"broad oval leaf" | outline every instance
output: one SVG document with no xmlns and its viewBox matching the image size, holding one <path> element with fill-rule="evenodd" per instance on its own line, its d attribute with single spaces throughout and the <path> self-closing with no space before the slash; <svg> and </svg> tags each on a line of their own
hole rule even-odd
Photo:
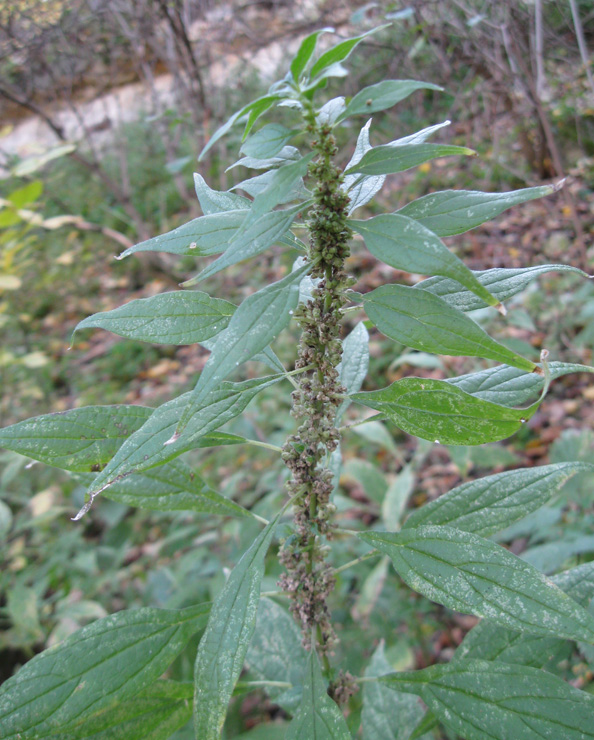
<svg viewBox="0 0 594 740">
<path fill-rule="evenodd" d="M 255 626 L 260 596 L 260 589 L 265 567 L 265 557 L 273 537 L 279 516 L 267 525 L 234 568 L 222 591 L 212 605 L 209 620 L 199 645 L 195 663 L 194 682 L 194 735 L 202 740 L 219 740 L 229 701 L 243 667 L 244 661 Z"/>
<path fill-rule="evenodd" d="M 464 392 L 446 381 L 431 379 L 408 377 L 394 383 L 389 387 L 376 391 L 353 394 L 351 399 L 381 412 L 402 430 L 419 437 L 444 444 L 465 445 L 476 445 L 501 440 L 514 434 L 536 411 L 539 401 L 525 409 L 513 409 L 486 401 Z"/>
<path fill-rule="evenodd" d="M 351 100 L 343 113 L 339 116 L 338 121 L 342 121 L 348 117 L 359 114 L 369 114 L 387 109 L 404 99 L 419 89 L 442 91 L 442 88 L 434 84 L 412 80 L 385 80 L 381 82 L 362 89 Z"/>
<path fill-rule="evenodd" d="M 495 740 L 533 740 L 537 738 L 550 738 L 556 740 L 586 740 L 594 738 L 594 696 L 573 687 L 552 674 L 532 668 L 509 664 L 475 660 L 466 660 L 454 663 L 435 665 L 417 672 L 394 673 L 379 680 L 399 690 L 418 694 L 442 723 L 468 740 L 484 740 L 489 737 Z"/>
<path fill-rule="evenodd" d="M 546 196 L 555 192 L 560 188 L 550 185 L 546 185 L 502 193 L 485 193 L 480 191 L 450 190 L 431 193 L 415 200 L 400 209 L 398 213 L 415 219 L 439 236 L 444 237 L 463 233 L 497 216 L 508 208 L 521 203 Z"/>
<path fill-rule="evenodd" d="M 486 537 L 511 525 L 547 503 L 564 484 L 575 475 L 582 472 L 594 472 L 594 465 L 580 462 L 565 462 L 533 468 L 512 470 L 465 483 L 417 509 L 409 516 L 404 525 L 405 529 L 426 525 L 446 525 Z"/>
<path fill-rule="evenodd" d="M 294 132 L 277 123 L 267 124 L 246 140 L 241 147 L 240 152 L 247 156 L 259 159 L 264 159 L 276 156 L 280 150 L 284 147 L 293 136 Z"/>
<path fill-rule="evenodd" d="M 494 297 L 461 260 L 452 253 L 441 241 L 438 237 L 422 225 L 412 219 L 394 214 L 384 214 L 363 221 L 349 220 L 349 226 L 364 238 L 366 246 L 372 254 L 390 266 L 412 273 L 427 275 L 441 275 L 452 279 L 466 288 L 481 299 L 481 304 L 497 305 L 500 299 Z"/>
<path fill-rule="evenodd" d="M 496 268 L 488 270 L 472 272 L 473 277 L 501 302 L 502 302 L 522 291 L 532 280 L 541 275 L 550 272 L 569 272 L 588 277 L 586 273 L 576 267 L 550 264 L 525 268 Z M 483 308 L 489 304 L 476 293 L 466 290 L 460 285 L 461 281 L 456 278 L 454 280 L 442 277 L 433 277 L 416 284 L 414 288 L 425 290 L 440 297 L 449 304 L 465 312 Z"/>
<path fill-rule="evenodd" d="M 351 740 L 351 735 L 343 715 L 337 704 L 328 696 L 326 687 L 315 650 L 311 650 L 308 659 L 305 672 L 302 702 L 291 723 L 286 734 L 286 740 L 347 740 Z"/>
<path fill-rule="evenodd" d="M 76 326 L 75 331 L 88 328 L 101 328 L 131 339 L 156 343 L 180 345 L 199 343 L 216 335 L 226 328 L 236 308 L 233 304 L 225 300 L 213 298 L 206 293 L 198 291 L 175 291 L 140 299 L 134 300 L 110 311 L 100 312 L 83 320 Z"/>
<path fill-rule="evenodd" d="M 479 326 L 462 312 L 430 293 L 402 285 L 384 285 L 364 295 L 364 307 L 369 318 L 382 333 L 406 346 L 422 351 L 455 356 L 459 355 L 483 357 L 531 372 L 537 368 L 536 364 L 520 356 L 494 340 Z"/>
<path fill-rule="evenodd" d="M 200 174 L 194 173 L 194 183 L 197 196 L 204 215 L 208 215 L 227 211 L 247 209 L 250 207 L 250 201 L 246 198 L 231 192 L 220 191 L 216 191 L 210 188 Z"/>
<path fill-rule="evenodd" d="M 157 680 L 185 646 L 190 637 L 205 625 L 211 605 L 202 605 L 178 611 L 150 608 L 122 611 L 94 622 L 71 635 L 62 642 L 31 659 L 16 675 L 6 681 L 0 689 L 0 722 L 3 740 L 44 740 L 54 733 L 67 731 L 79 724 L 84 717 L 109 708 L 135 695 Z"/>
<path fill-rule="evenodd" d="M 400 146 L 384 145 L 373 148 L 363 155 L 360 161 L 345 170 L 345 174 L 358 173 L 364 175 L 383 175 L 401 172 L 412 168 L 438 157 L 458 155 L 475 155 L 474 151 L 465 147 L 425 143 Z"/>
<path fill-rule="evenodd" d="M 520 631 L 594 643 L 594 617 L 532 566 L 495 543 L 473 534 L 443 526 L 422 526 L 415 529 L 406 529 L 399 533 L 368 532 L 357 535 L 364 541 L 389 555 L 397 572 L 410 587 L 428 598 L 449 608 L 488 619 L 495 624 Z"/>
</svg>

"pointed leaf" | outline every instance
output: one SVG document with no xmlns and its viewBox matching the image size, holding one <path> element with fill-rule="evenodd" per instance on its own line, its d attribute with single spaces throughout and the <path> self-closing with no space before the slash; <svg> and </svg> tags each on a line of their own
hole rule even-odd
<svg viewBox="0 0 594 740">
<path fill-rule="evenodd" d="M 272 540 L 279 517 L 269 523 L 242 557 L 231 573 L 223 589 L 213 604 L 207 626 L 199 645 L 195 663 L 194 682 L 194 735 L 202 740 L 219 740 L 229 701 L 243 667 L 244 661 L 255 626 L 265 565 L 265 557 Z"/>
<path fill-rule="evenodd" d="M 537 410 L 539 401 L 525 409 L 513 409 L 488 402 L 466 393 L 446 381 L 409 377 L 394 383 L 390 386 L 379 391 L 363 392 L 351 395 L 351 399 L 381 412 L 402 430 L 419 437 L 444 444 L 465 445 L 476 445 L 503 439 L 515 433 Z"/>
<path fill-rule="evenodd" d="M 309 77 L 313 79 L 329 67 L 346 60 L 352 51 L 365 37 L 377 32 L 387 27 L 388 24 L 375 28 L 359 36 L 340 42 L 321 55 L 312 67 Z"/>
<path fill-rule="evenodd" d="M 426 127 L 404 137 L 401 137 L 388 143 L 387 146 L 397 147 L 415 144 L 420 144 L 424 142 L 439 130 L 450 125 L 452 121 L 446 120 L 446 121 Z"/>
<path fill-rule="evenodd" d="M 369 360 L 369 334 L 363 322 L 359 322 L 348 335 L 343 342 L 343 352 L 342 359 L 337 368 L 339 375 L 339 381 L 346 389 L 347 394 L 355 393 L 359 390 L 368 372 Z M 340 418 L 352 401 L 347 397 L 342 403 L 337 412 L 337 419 Z"/>
<path fill-rule="evenodd" d="M 191 635 L 200 630 L 206 622 L 210 605 L 202 605 L 178 611 L 150 608 L 122 611 L 94 622 L 71 635 L 59 644 L 36 656 L 0 687 L 0 723 L 3 731 L 2 740 L 45 740 L 54 732 L 64 732 L 79 724 L 84 717 L 114 706 L 139 692 L 155 682 L 185 646 Z"/>
<path fill-rule="evenodd" d="M 473 534 L 442 526 L 422 526 L 415 529 L 406 529 L 399 533 L 368 532 L 357 535 L 364 541 L 390 556 L 397 572 L 410 587 L 428 598 L 449 608 L 489 619 L 495 624 L 522 632 L 594 642 L 594 617 L 564 593 L 540 572 L 496 543 Z"/>
<path fill-rule="evenodd" d="M 253 219 L 275 208 L 278 204 L 283 203 L 293 194 L 306 191 L 303 185 L 303 178 L 307 173 L 309 164 L 315 155 L 312 153 L 294 163 L 286 165 L 264 174 L 270 175 L 267 186 L 257 194 L 251 207 L 251 218 Z"/>
<path fill-rule="evenodd" d="M 293 136 L 294 132 L 277 123 L 271 123 L 266 125 L 251 136 L 242 144 L 240 151 L 244 155 L 258 159 L 266 159 L 276 156 L 280 150 L 284 147 Z"/>
<path fill-rule="evenodd" d="M 294 81 L 298 83 L 302 74 L 307 66 L 315 50 L 318 38 L 322 33 L 334 32 L 334 28 L 327 27 L 314 32 L 309 35 L 302 41 L 298 51 L 291 63 L 290 70 Z"/>
<path fill-rule="evenodd" d="M 364 238 L 366 246 L 372 254 L 390 266 L 412 273 L 447 276 L 462 285 L 481 298 L 481 305 L 497 305 L 500 299 L 494 297 L 460 259 L 451 252 L 436 235 L 412 219 L 394 214 L 384 214 L 364 221 L 348 220 L 349 226 Z"/>
<path fill-rule="evenodd" d="M 502 302 L 522 291 L 533 280 L 542 274 L 555 271 L 560 272 L 572 272 L 588 278 L 588 274 L 575 267 L 564 265 L 543 265 L 527 268 L 496 268 L 472 273 L 473 277 L 501 302 Z M 461 281 L 457 278 L 432 277 L 415 284 L 414 288 L 425 290 L 440 297 L 449 304 L 464 312 L 484 308 L 488 303 L 477 294 L 465 289 L 460 285 Z"/>
<path fill-rule="evenodd" d="M 381 188 L 385 181 L 385 175 L 362 177 L 356 174 L 345 175 L 341 188 L 349 194 L 350 204 L 348 215 L 352 214 L 354 210 L 370 201 Z M 357 140 L 354 153 L 346 168 L 348 170 L 358 163 L 362 158 L 364 154 L 372 149 L 369 137 L 369 130 L 371 123 L 371 118 L 361 130 Z"/>
<path fill-rule="evenodd" d="M 243 166 L 252 169 L 269 169 L 283 166 L 291 162 L 297 161 L 302 158 L 299 151 L 296 147 L 290 146 L 284 146 L 274 157 L 261 159 L 253 157 L 244 157 L 226 168 L 226 172 L 238 166 Z"/>
<path fill-rule="evenodd" d="M 351 740 L 351 734 L 340 709 L 336 703 L 328 696 L 326 686 L 321 671 L 317 654 L 311 649 L 308 659 L 305 673 L 302 702 L 293 719 L 286 734 L 286 740 L 347 740 Z"/>
<path fill-rule="evenodd" d="M 197 196 L 204 215 L 207 215 L 236 210 L 246 209 L 250 207 L 250 201 L 242 196 L 230 192 L 216 191 L 211 189 L 200 174 L 194 172 L 194 183 Z"/>
<path fill-rule="evenodd" d="M 508 208 L 523 202 L 543 197 L 557 191 L 559 187 L 548 185 L 501 193 L 486 193 L 478 191 L 450 190 L 431 193 L 415 200 L 400 209 L 398 213 L 417 220 L 436 234 L 442 237 L 460 234 L 494 218 Z"/>
<path fill-rule="evenodd" d="M 580 472 L 594 472 L 594 465 L 580 462 L 568 462 L 509 471 L 465 483 L 414 511 L 405 522 L 404 529 L 413 528 L 423 525 L 445 525 L 484 536 L 488 536 L 509 526 L 547 503 L 568 480 Z"/>
<path fill-rule="evenodd" d="M 440 91 L 444 89 L 434 84 L 413 80 L 386 80 L 362 89 L 352 98 L 343 114 L 338 118 L 339 122 L 353 115 L 368 114 L 387 109 L 404 99 L 417 90 L 424 89 Z"/>
<path fill-rule="evenodd" d="M 551 674 L 528 667 L 477 660 L 466 660 L 444 665 L 437 665 L 412 673 L 394 673 L 380 680 L 397 689 L 418 694 L 442 723 L 468 740 L 484 740 L 488 738 L 495 740 L 533 740 L 537 738 L 549 738 L 557 740 L 588 740 L 594 737 L 594 696 L 578 690 Z"/>
<path fill-rule="evenodd" d="M 430 293 L 401 285 L 384 285 L 364 296 L 364 304 L 367 315 L 382 333 L 406 346 L 422 351 L 450 355 L 461 355 L 481 357 L 504 363 L 530 372 L 536 369 L 536 364 L 520 356 L 494 340 L 479 326 L 462 312 Z"/>
<path fill-rule="evenodd" d="M 243 190 L 255 199 L 266 190 L 266 198 L 274 193 L 278 204 L 288 203 L 299 198 L 302 199 L 310 195 L 304 186 L 302 181 L 297 180 L 292 189 L 284 194 L 276 194 L 273 188 L 271 188 L 271 181 L 276 175 L 277 170 L 270 170 L 258 175 L 243 181 L 233 186 L 233 190 Z M 283 165 L 279 168 L 279 172 L 293 164 L 298 165 L 306 157 L 293 163 Z"/>
<path fill-rule="evenodd" d="M 226 328 L 236 308 L 233 304 L 221 299 L 216 299 L 203 292 L 195 291 L 175 291 L 140 299 L 134 300 L 110 311 L 97 313 L 83 320 L 76 326 L 75 331 L 92 327 L 105 329 L 121 336 L 136 340 L 157 343 L 181 345 L 199 343 L 216 335 Z"/>
<path fill-rule="evenodd" d="M 457 155 L 475 155 L 474 151 L 465 147 L 447 145 L 423 143 L 406 146 L 396 146 L 386 145 L 375 147 L 366 153 L 357 164 L 346 169 L 345 174 L 357 173 L 365 175 L 382 175 L 396 173 L 410 169 L 434 158 Z"/>
</svg>

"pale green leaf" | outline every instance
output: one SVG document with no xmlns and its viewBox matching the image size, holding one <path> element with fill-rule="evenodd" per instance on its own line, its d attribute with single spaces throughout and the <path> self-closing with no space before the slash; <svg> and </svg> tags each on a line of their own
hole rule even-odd
<svg viewBox="0 0 594 740">
<path fill-rule="evenodd" d="M 388 573 L 390 559 L 385 555 L 372 569 L 365 578 L 360 587 L 352 608 L 351 613 L 353 617 L 356 621 L 367 620 L 373 611 L 383 590 Z"/>
<path fill-rule="evenodd" d="M 468 740 L 534 740 L 538 738 L 557 740 L 587 740 L 594 737 L 594 696 L 574 688 L 551 674 L 532 668 L 509 664 L 475 660 L 467 660 L 454 663 L 435 665 L 417 672 L 394 673 L 379 679 L 395 689 L 418 694 L 442 723 Z"/>
<path fill-rule="evenodd" d="M 446 121 L 426 127 L 411 134 L 399 138 L 388 143 L 387 146 L 397 147 L 415 144 L 420 144 L 424 142 L 439 130 L 450 125 L 451 123 L 448 119 Z"/>
<path fill-rule="evenodd" d="M 381 188 L 385 181 L 385 175 L 362 177 L 356 174 L 345 175 L 341 188 L 348 193 L 350 200 L 350 204 L 348 214 L 352 214 L 354 210 L 370 201 Z M 371 118 L 359 132 L 355 150 L 351 159 L 345 169 L 349 170 L 361 160 L 364 154 L 372 149 L 369 137 L 369 130 L 371 123 Z"/>
<path fill-rule="evenodd" d="M 383 25 L 375 28 L 359 36 L 340 42 L 322 54 L 312 67 L 310 71 L 310 78 L 315 78 L 325 70 L 331 66 L 346 60 L 354 48 L 366 37 L 383 29 L 387 25 Z"/>
<path fill-rule="evenodd" d="M 194 183 L 197 196 L 204 215 L 209 215 L 229 211 L 247 209 L 250 207 L 250 201 L 242 196 L 230 192 L 220 191 L 216 191 L 210 188 L 200 174 L 194 172 Z"/>
<path fill-rule="evenodd" d="M 268 169 L 283 166 L 291 162 L 295 162 L 302 158 L 299 151 L 296 147 L 288 145 L 282 148 L 274 157 L 261 159 L 253 157 L 244 157 L 227 167 L 226 172 L 238 166 L 243 166 L 252 169 Z"/>
<path fill-rule="evenodd" d="M 388 531 L 396 531 L 400 528 L 407 503 L 414 490 L 416 478 L 414 470 L 411 464 L 406 464 L 389 485 L 382 506 L 382 519 Z"/>
<path fill-rule="evenodd" d="M 344 96 L 340 96 L 330 100 L 321 107 L 317 114 L 316 119 L 318 125 L 323 125 L 334 126 L 340 118 L 341 114 L 346 108 Z"/>
<path fill-rule="evenodd" d="M 266 196 L 274 194 L 277 199 L 277 204 L 287 203 L 297 199 L 307 197 L 310 195 L 304 186 L 302 181 L 297 180 L 294 184 L 292 189 L 284 194 L 283 193 L 277 194 L 270 186 L 273 179 L 276 175 L 277 170 L 270 170 L 243 181 L 233 186 L 232 190 L 243 190 L 255 199 L 266 191 Z M 280 172 L 287 167 L 294 165 L 298 165 L 305 157 L 300 160 L 283 165 L 279 169 Z"/>
<path fill-rule="evenodd" d="M 481 357 L 510 365 L 530 372 L 536 369 L 536 364 L 520 356 L 494 340 L 477 324 L 462 312 L 430 293 L 402 285 L 384 285 L 364 295 L 364 304 L 367 315 L 382 333 L 406 346 L 422 351 L 456 356 L 460 355 Z"/>
<path fill-rule="evenodd" d="M 150 608 L 122 611 L 97 621 L 79 630 L 55 646 L 37 655 L 0 687 L 0 722 L 3 740 L 46 740 L 52 733 L 71 731 L 84 717 L 115 706 L 140 692 L 158 679 L 185 646 L 190 636 L 202 628 L 208 616 L 209 604 L 178 611 Z"/>
<path fill-rule="evenodd" d="M 348 220 L 349 226 L 364 238 L 366 246 L 372 254 L 390 266 L 412 273 L 445 276 L 468 288 L 470 292 L 481 298 L 481 305 L 497 305 L 500 299 L 493 296 L 459 258 L 454 255 L 441 241 L 436 235 L 412 219 L 394 214 L 384 214 L 363 221 L 357 220 Z"/>
<path fill-rule="evenodd" d="M 457 155 L 475 155 L 474 151 L 465 147 L 425 143 L 400 146 L 384 145 L 373 148 L 364 155 L 359 162 L 345 170 L 345 174 L 358 173 L 364 175 L 382 175 L 396 173 L 410 169 L 434 158 Z"/>
<path fill-rule="evenodd" d="M 251 136 L 242 144 L 240 151 L 244 155 L 258 159 L 266 159 L 271 158 L 277 155 L 293 136 L 294 132 L 282 125 L 277 123 L 271 123 L 266 125 Z"/>
<path fill-rule="evenodd" d="M 194 680 L 194 723 L 195 737 L 205 740 L 219 740 L 229 701 L 244 664 L 244 660 L 255 628 L 260 596 L 261 582 L 264 574 L 265 558 L 277 525 L 278 517 L 269 523 L 242 557 L 231 573 L 223 589 L 213 604 L 207 626 L 199 645 L 195 663 Z"/>
<path fill-rule="evenodd" d="M 339 375 L 339 383 L 346 388 L 347 395 L 358 391 L 367 375 L 369 363 L 369 334 L 363 322 L 359 322 L 343 341 L 343 350 L 342 359 L 337 368 Z M 339 419 L 350 404 L 350 399 L 346 398 L 337 411 L 337 419 Z"/>
<path fill-rule="evenodd" d="M 428 598 L 451 609 L 488 619 L 495 624 L 522 632 L 594 642 L 594 617 L 532 566 L 495 543 L 470 533 L 443 526 L 422 526 L 415 529 L 406 529 L 399 533 L 368 532 L 357 535 L 365 542 L 389 555 L 397 572 L 410 587 Z"/>
<path fill-rule="evenodd" d="M 424 89 L 440 91 L 444 89 L 434 84 L 413 80 L 386 80 L 364 88 L 357 93 L 348 104 L 343 114 L 338 118 L 339 122 L 353 115 L 364 114 L 369 114 L 387 109 L 404 99 L 417 90 Z"/>
<path fill-rule="evenodd" d="M 315 155 L 312 153 L 294 163 L 283 166 L 277 169 L 265 173 L 268 178 L 266 187 L 256 195 L 251 208 L 251 218 L 254 219 L 268 211 L 272 210 L 277 205 L 293 199 L 297 195 L 307 194 L 303 185 L 303 178 L 307 173 L 309 164 Z"/>
<path fill-rule="evenodd" d="M 403 526 L 407 529 L 425 525 L 446 525 L 486 537 L 511 525 L 547 503 L 570 478 L 581 472 L 594 472 L 594 465 L 580 462 L 565 462 L 533 468 L 512 470 L 465 483 L 414 511 Z"/>
<path fill-rule="evenodd" d="M 415 200 L 400 209 L 398 213 L 414 218 L 439 236 L 445 237 L 462 233 L 490 220 L 514 205 L 549 195 L 557 190 L 557 186 L 547 185 L 502 193 L 486 193 L 478 191 L 450 190 L 431 193 Z"/>
<path fill-rule="evenodd" d="M 316 652 L 311 650 L 307 662 L 304 681 L 302 702 L 293 719 L 286 734 L 286 740 L 342 740 L 351 740 L 351 736 L 340 708 L 328 695 Z"/>
<path fill-rule="evenodd" d="M 291 63 L 290 70 L 294 81 L 298 83 L 312 56 L 315 50 L 318 38 L 322 33 L 334 32 L 334 28 L 327 27 L 314 32 L 309 35 L 302 41 L 298 51 Z"/>
</svg>

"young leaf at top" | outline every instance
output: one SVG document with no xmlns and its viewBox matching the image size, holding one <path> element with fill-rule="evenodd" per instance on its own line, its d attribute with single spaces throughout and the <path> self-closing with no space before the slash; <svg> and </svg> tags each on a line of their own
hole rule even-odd
<svg viewBox="0 0 594 740">
<path fill-rule="evenodd" d="M 303 740 L 307 738 L 313 740 L 351 740 L 351 735 L 343 715 L 339 707 L 328 695 L 316 652 L 312 649 L 309 654 L 305 672 L 302 701 L 286 733 L 286 740 Z"/>
<path fill-rule="evenodd" d="M 400 146 L 384 145 L 373 148 L 366 153 L 359 162 L 345 170 L 345 174 L 358 173 L 364 175 L 383 175 L 397 173 L 410 169 L 430 160 L 439 157 L 458 155 L 476 155 L 473 150 L 461 146 L 421 143 L 416 145 Z"/>
<path fill-rule="evenodd" d="M 261 583 L 264 574 L 265 558 L 278 522 L 279 516 L 267 525 L 234 568 L 222 591 L 212 605 L 209 620 L 199 645 L 195 663 L 194 682 L 194 735 L 201 740 L 219 740 L 229 701 L 243 667 L 244 661 L 256 623 Z"/>
<path fill-rule="evenodd" d="M 400 209 L 398 213 L 417 220 L 438 236 L 445 237 L 463 233 L 495 217 L 507 209 L 517 204 L 549 195 L 557 191 L 560 187 L 552 185 L 546 185 L 502 193 L 486 193 L 478 191 L 452 190 L 431 193 L 415 200 Z"/>
<path fill-rule="evenodd" d="M 455 356 L 460 355 L 481 357 L 503 363 L 531 372 L 538 368 L 536 364 L 520 356 L 494 340 L 469 317 L 433 294 L 401 285 L 384 285 L 364 295 L 364 304 L 367 315 L 383 334 L 407 346 L 417 350 Z"/>
<path fill-rule="evenodd" d="M 512 435 L 535 413 L 540 401 L 525 409 L 514 409 L 498 405 L 472 396 L 446 381 L 431 379 L 407 377 L 382 390 L 352 394 L 351 399 L 379 411 L 403 431 L 421 438 L 445 444 L 462 445 L 477 445 L 500 440 Z"/>
<path fill-rule="evenodd" d="M 37 655 L 0 687 L 0 723 L 3 740 L 45 740 L 54 733 L 69 731 L 81 723 L 84 718 L 132 697 L 156 681 L 185 646 L 191 636 L 205 625 L 211 605 L 201 605 L 178 611 L 150 608 L 122 611 L 99 620 L 79 630 L 57 645 Z"/>
<path fill-rule="evenodd" d="M 464 660 L 457 663 L 434 665 L 417 672 L 392 673 L 379 679 L 384 683 L 398 690 L 417 694 L 445 726 L 468 740 L 511 740 L 533 740 L 538 737 L 559 740 L 589 740 L 594 737 L 594 696 L 573 687 L 555 676 L 546 672 L 522 666 L 478 660 Z"/>
<path fill-rule="evenodd" d="M 297 83 L 299 83 L 300 78 L 314 53 L 318 38 L 321 34 L 334 32 L 334 28 L 327 27 L 314 32 L 306 37 L 302 42 L 297 53 L 291 62 L 290 69 L 293 79 Z"/>
<path fill-rule="evenodd" d="M 390 266 L 412 273 L 428 275 L 439 275 L 450 278 L 466 287 L 489 305 L 496 306 L 500 301 L 491 294 L 459 258 L 454 255 L 441 241 L 436 235 L 412 219 L 394 214 L 384 214 L 365 220 L 349 220 L 349 226 L 364 238 L 366 246 L 373 255 Z"/>
<path fill-rule="evenodd" d="M 520 631 L 594 643 L 594 617 L 569 597 L 535 568 L 494 542 L 470 533 L 443 526 L 421 526 L 415 529 L 405 529 L 399 533 L 367 532 L 357 535 L 364 541 L 388 555 L 401 578 L 414 590 L 434 601 L 452 609 L 488 619 L 495 624 Z"/>
<path fill-rule="evenodd" d="M 444 89 L 434 84 L 413 80 L 385 80 L 379 83 L 364 88 L 356 94 L 348 104 L 344 112 L 337 118 L 339 122 L 353 115 L 362 114 L 369 114 L 387 109 L 404 99 L 417 90 L 424 89 L 440 91 Z"/>
<path fill-rule="evenodd" d="M 241 147 L 240 152 L 246 156 L 258 159 L 265 159 L 273 157 L 277 155 L 293 136 L 296 133 L 277 123 L 272 123 L 266 125 L 246 140 Z"/>
<path fill-rule="evenodd" d="M 340 42 L 321 55 L 311 68 L 309 77 L 313 80 L 329 67 L 342 62 L 346 60 L 352 51 L 362 40 L 368 36 L 386 28 L 390 24 L 387 24 L 377 27 L 359 36 Z"/>
<path fill-rule="evenodd" d="M 537 467 L 508 471 L 462 484 L 436 499 L 413 511 L 404 524 L 405 529 L 426 525 L 446 525 L 486 537 L 504 529 L 547 503 L 564 484 L 575 475 L 584 472 L 594 473 L 594 465 L 582 462 L 567 462 Z"/>
</svg>

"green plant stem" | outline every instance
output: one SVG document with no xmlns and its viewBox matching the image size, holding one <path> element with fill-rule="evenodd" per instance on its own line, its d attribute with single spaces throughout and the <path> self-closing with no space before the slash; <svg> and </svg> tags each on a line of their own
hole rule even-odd
<svg viewBox="0 0 594 740">
<path fill-rule="evenodd" d="M 333 573 L 336 575 L 345 571 L 367 560 L 380 555 L 380 552 L 376 550 L 373 550 L 339 567 L 334 569 Z"/>
<path fill-rule="evenodd" d="M 253 681 L 241 681 L 236 684 L 236 688 L 242 689 L 246 688 L 271 687 L 278 688 L 289 689 L 293 688 L 293 684 L 288 682 L 259 680 L 255 680 Z"/>
<path fill-rule="evenodd" d="M 383 413 L 379 413 L 351 423 L 340 427 L 338 429 L 339 432 L 343 432 L 348 430 L 354 427 L 363 425 L 364 424 L 384 418 Z"/>
<path fill-rule="evenodd" d="M 262 442 L 258 440 L 246 439 L 246 443 L 252 446 L 260 447 L 262 448 L 271 450 L 282 454 L 282 448 L 278 446 L 268 443 Z"/>
</svg>

